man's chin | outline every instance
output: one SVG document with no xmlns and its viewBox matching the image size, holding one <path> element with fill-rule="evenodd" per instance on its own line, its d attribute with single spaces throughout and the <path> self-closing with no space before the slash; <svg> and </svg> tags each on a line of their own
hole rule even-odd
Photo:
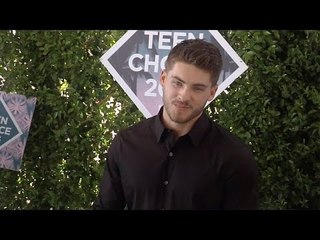
<svg viewBox="0 0 320 240">
<path fill-rule="evenodd" d="M 171 119 L 175 122 L 181 124 L 188 122 L 190 119 L 188 115 L 187 117 L 184 113 L 182 117 L 182 114 L 174 114 Z"/>
</svg>

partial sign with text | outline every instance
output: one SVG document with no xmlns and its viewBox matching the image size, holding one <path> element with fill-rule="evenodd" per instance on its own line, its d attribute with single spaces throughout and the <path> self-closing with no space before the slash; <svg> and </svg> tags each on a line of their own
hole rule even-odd
<svg viewBox="0 0 320 240">
<path fill-rule="evenodd" d="M 28 98 L 22 95 L 14 94 L 10 94 L 0 91 L 0 168 L 3 168 L 18 171 L 20 168 L 23 155 L 26 144 L 36 102 L 36 98 L 32 97 Z"/>
</svg>

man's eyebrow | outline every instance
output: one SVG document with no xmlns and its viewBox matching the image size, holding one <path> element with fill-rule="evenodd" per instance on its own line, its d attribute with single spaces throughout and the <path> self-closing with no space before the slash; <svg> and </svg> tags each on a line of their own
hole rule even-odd
<svg viewBox="0 0 320 240">
<path fill-rule="evenodd" d="M 193 86 L 197 87 L 201 87 L 206 88 L 208 87 L 208 85 L 202 84 L 193 84 Z"/>
<path fill-rule="evenodd" d="M 184 83 L 185 83 L 185 81 L 179 77 L 174 75 L 171 77 L 174 78 Z"/>
</svg>

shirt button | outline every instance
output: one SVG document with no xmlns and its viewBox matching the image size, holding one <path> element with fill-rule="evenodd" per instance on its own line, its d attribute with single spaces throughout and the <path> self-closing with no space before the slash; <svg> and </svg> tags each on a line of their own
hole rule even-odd
<svg viewBox="0 0 320 240">
<path fill-rule="evenodd" d="M 168 185 L 169 182 L 166 180 L 165 182 L 164 180 L 164 185 Z"/>
<path fill-rule="evenodd" d="M 169 156 L 172 157 L 173 155 L 173 153 L 171 152 L 169 152 Z"/>
</svg>

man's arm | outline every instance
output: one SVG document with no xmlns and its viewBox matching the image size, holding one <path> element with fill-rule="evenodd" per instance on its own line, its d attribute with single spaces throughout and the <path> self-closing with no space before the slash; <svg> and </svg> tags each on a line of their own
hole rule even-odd
<svg viewBox="0 0 320 240">
<path fill-rule="evenodd" d="M 110 210 L 115 209 L 123 210 L 125 206 L 125 199 L 123 191 L 121 177 L 120 172 L 114 157 L 121 153 L 116 149 L 116 138 L 115 140 L 111 146 L 109 150 L 105 167 L 100 187 L 98 196 L 93 205 L 93 209 L 97 210 L 100 209 Z"/>
<path fill-rule="evenodd" d="M 242 149 L 239 151 L 234 151 L 229 157 L 234 158 L 231 160 L 229 160 L 225 167 L 229 168 L 224 171 L 227 172 L 227 176 L 225 180 L 223 203 L 223 209 L 246 210 L 254 210 L 258 209 L 258 198 L 257 183 L 258 173 L 256 163 L 251 153 L 246 149 Z"/>
</svg>

